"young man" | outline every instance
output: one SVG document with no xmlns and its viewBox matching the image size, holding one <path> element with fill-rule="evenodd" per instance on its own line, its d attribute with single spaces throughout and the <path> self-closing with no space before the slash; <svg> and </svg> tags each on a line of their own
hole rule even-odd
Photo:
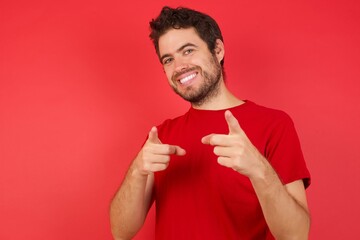
<svg viewBox="0 0 360 240">
<path fill-rule="evenodd" d="M 164 7 L 158 17 L 150 23 L 152 40 L 171 87 L 180 96 L 191 103 L 189 111 L 180 117 L 163 122 L 160 126 L 152 128 L 143 147 L 133 161 L 121 186 L 112 201 L 110 213 L 112 232 L 115 239 L 131 239 L 143 225 L 148 211 L 154 201 L 156 202 L 156 239 L 276 239 L 307 239 L 310 225 L 310 220 L 305 191 L 310 182 L 310 176 L 305 164 L 296 132 L 290 118 L 283 112 L 263 107 L 249 101 L 242 101 L 231 93 L 224 84 L 223 65 L 225 51 L 221 32 L 215 21 L 207 15 L 196 11 L 184 8 L 175 9 Z"/>
</svg>

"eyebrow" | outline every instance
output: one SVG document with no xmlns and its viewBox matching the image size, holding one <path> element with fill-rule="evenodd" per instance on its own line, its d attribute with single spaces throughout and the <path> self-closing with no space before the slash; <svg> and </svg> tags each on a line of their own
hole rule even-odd
<svg viewBox="0 0 360 240">
<path fill-rule="evenodd" d="M 176 50 L 176 52 L 180 52 L 185 48 L 190 46 L 192 47 L 196 47 L 198 46 L 192 43 L 187 43 L 181 46 L 181 47 Z M 170 54 L 164 54 L 164 55 L 160 57 L 160 62 L 162 63 L 164 58 L 169 57 L 172 55 Z"/>
</svg>

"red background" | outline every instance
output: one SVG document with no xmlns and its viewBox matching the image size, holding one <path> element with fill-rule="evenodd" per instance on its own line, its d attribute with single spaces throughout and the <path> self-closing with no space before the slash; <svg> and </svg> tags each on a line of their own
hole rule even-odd
<svg viewBox="0 0 360 240">
<path fill-rule="evenodd" d="M 0 7 L 0 239 L 8 240 L 31 239 L 111 239 L 108 211 L 110 199 L 118 187 L 129 164 L 141 146 L 149 129 L 166 118 L 173 117 L 185 111 L 189 107 L 169 88 L 148 36 L 148 21 L 157 15 L 164 4 L 188 6 L 209 13 L 219 22 L 225 38 L 226 54 L 225 64 L 229 88 L 243 99 L 249 99 L 263 105 L 284 110 L 291 115 L 296 125 L 312 177 L 312 184 L 308 190 L 308 199 L 312 214 L 311 239 L 355 239 L 358 235 L 358 217 L 360 213 L 359 175 L 360 95 L 360 18 L 358 1 L 234 1 L 117 1 L 113 0 L 105 1 L 3 1 Z M 154 212 L 152 209 L 145 226 L 135 239 L 153 239 Z"/>
</svg>

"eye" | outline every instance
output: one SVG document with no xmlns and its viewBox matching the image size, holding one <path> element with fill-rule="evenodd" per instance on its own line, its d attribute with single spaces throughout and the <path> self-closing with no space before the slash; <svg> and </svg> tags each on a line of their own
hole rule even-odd
<svg viewBox="0 0 360 240">
<path fill-rule="evenodd" d="M 184 51 L 184 55 L 188 55 L 194 51 L 193 49 L 188 49 Z"/>
<path fill-rule="evenodd" d="M 173 58 L 167 58 L 163 60 L 163 65 L 170 64 L 173 60 Z"/>
</svg>

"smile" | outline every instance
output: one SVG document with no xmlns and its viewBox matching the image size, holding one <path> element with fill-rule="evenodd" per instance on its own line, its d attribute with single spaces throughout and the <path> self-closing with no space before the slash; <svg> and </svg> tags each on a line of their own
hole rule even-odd
<svg viewBox="0 0 360 240">
<path fill-rule="evenodd" d="M 197 73 L 194 73 L 190 75 L 185 77 L 186 78 L 183 78 L 179 80 L 181 84 L 184 84 L 192 79 L 196 77 Z"/>
</svg>

